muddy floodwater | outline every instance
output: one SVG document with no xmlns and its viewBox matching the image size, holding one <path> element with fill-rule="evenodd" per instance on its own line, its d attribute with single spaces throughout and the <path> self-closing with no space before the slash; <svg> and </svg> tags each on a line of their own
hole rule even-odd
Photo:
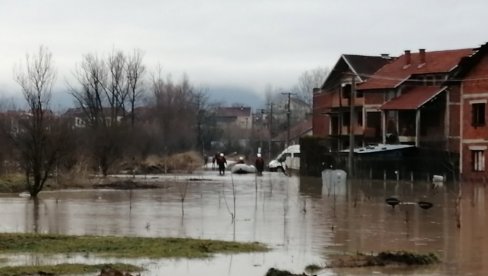
<svg viewBox="0 0 488 276">
<path fill-rule="evenodd" d="M 258 241 L 266 244 L 273 250 L 263 253 L 220 255 L 206 259 L 103 259 L 91 254 L 46 256 L 30 255 L 0 256 L 1 265 L 71 262 L 95 263 L 121 261 L 140 265 L 148 269 L 141 275 L 227 275 L 238 276 L 263 275 L 271 266 L 300 273 L 309 264 L 325 265 L 332 254 L 392 250 L 409 250 L 419 252 L 434 252 L 442 259 L 442 264 L 418 268 L 386 268 L 330 269 L 322 271 L 319 275 L 367 275 L 371 274 L 400 275 L 488 275 L 488 194 L 484 184 L 464 184 L 458 209 L 455 204 L 459 194 L 457 186 L 449 184 L 433 190 L 429 183 L 355 181 L 348 184 L 347 189 L 334 192 L 322 187 L 321 179 L 288 177 L 278 173 L 267 173 L 258 179 L 253 175 L 229 175 L 218 177 L 216 172 L 203 172 L 191 175 L 148 177 L 143 181 L 154 183 L 170 180 L 173 184 L 161 184 L 161 188 L 145 190 L 74 190 L 42 192 L 38 202 L 15 195 L 0 196 L 0 232 L 31 232 L 82 235 L 112 235 L 158 237 L 184 237 L 244 241 Z M 385 203 L 385 198 L 396 195 L 403 203 L 393 208 Z M 433 208 L 425 210 L 418 206 L 419 199 L 433 203 Z M 235 212 L 235 223 L 231 218 Z"/>
</svg>

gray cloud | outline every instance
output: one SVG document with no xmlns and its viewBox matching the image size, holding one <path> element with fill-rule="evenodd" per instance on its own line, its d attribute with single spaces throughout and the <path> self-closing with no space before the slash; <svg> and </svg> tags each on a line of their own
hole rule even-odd
<svg viewBox="0 0 488 276">
<path fill-rule="evenodd" d="M 263 91 L 266 84 L 283 87 L 292 85 L 302 71 L 320 66 L 333 66 L 341 53 L 374 54 L 387 53 L 398 55 L 405 49 L 425 48 L 433 50 L 467 47 L 475 47 L 488 40 L 483 28 L 488 22 L 485 12 L 488 5 L 479 0 L 461 2 L 452 0 L 442 1 L 427 0 L 395 1 L 382 0 L 362 1 L 346 0 L 342 1 L 324 0 L 293 1 L 289 0 L 218 0 L 198 1 L 165 0 L 119 1 L 112 0 L 94 1 L 31 0 L 27 1 L 3 1 L 0 13 L 0 56 L 0 86 L 15 87 L 12 81 L 12 68 L 27 52 L 31 52 L 41 44 L 48 46 L 54 55 L 59 72 L 58 85 L 63 86 L 83 54 L 89 52 L 106 53 L 115 48 L 125 50 L 139 48 L 145 51 L 145 61 L 151 69 L 160 63 L 166 72 L 176 75 L 186 72 L 193 82 L 207 86 L 245 86 L 258 93 Z"/>
</svg>

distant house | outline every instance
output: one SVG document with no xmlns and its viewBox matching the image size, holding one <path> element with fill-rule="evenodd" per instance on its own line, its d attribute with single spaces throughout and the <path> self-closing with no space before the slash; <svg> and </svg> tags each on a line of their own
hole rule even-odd
<svg viewBox="0 0 488 276">
<path fill-rule="evenodd" d="M 313 134 L 312 123 L 312 118 L 308 118 L 297 123 L 291 126 L 289 132 L 289 145 L 298 144 L 300 138 L 305 136 L 309 136 Z M 274 143 L 278 143 L 281 145 L 280 148 L 285 148 L 288 137 L 288 130 L 286 130 L 273 137 L 272 140 Z"/>
<path fill-rule="evenodd" d="M 219 107 L 215 109 L 215 119 L 218 126 L 223 127 L 238 127 L 242 129 L 251 129 L 253 124 L 252 119 L 251 108 L 249 107 L 239 106 L 241 107 Z"/>
<path fill-rule="evenodd" d="M 290 98 L 290 118 L 291 122 L 299 122 L 304 120 L 309 117 L 311 112 L 311 108 L 309 104 L 302 100 L 296 97 L 292 96 Z M 275 111 L 273 115 L 274 119 L 279 121 L 283 121 L 283 122 L 287 120 L 288 102 L 288 97 L 283 96 L 278 98 L 278 100 L 274 104 Z"/>
<path fill-rule="evenodd" d="M 69 108 L 62 116 L 68 119 L 70 124 L 74 128 L 84 128 L 91 124 L 94 119 L 89 117 L 82 108 Z M 110 125 L 112 121 L 112 115 L 111 117 L 112 108 L 104 108 L 102 110 L 105 122 L 106 125 Z M 117 112 L 117 115 L 114 120 L 118 123 L 122 122 L 123 116 L 123 112 Z"/>
<path fill-rule="evenodd" d="M 220 150 L 241 150 L 250 146 L 250 138 L 253 128 L 253 121 L 251 107 L 239 106 L 234 107 L 218 107 L 213 110 L 213 118 L 217 126 L 222 132 L 221 136 L 216 140 L 211 142 L 212 148 Z"/>
<path fill-rule="evenodd" d="M 26 118 L 30 116 L 28 112 L 15 110 L 8 110 L 10 111 L 2 112 L 0 114 L 0 118 L 2 121 L 3 126 L 7 132 L 11 134 L 11 135 L 15 135 L 20 133 L 22 129 L 20 121 L 24 118 Z"/>
<path fill-rule="evenodd" d="M 69 108 L 63 115 L 63 117 L 68 118 L 69 122 L 70 125 L 74 128 L 82 128 L 86 127 L 86 123 L 85 114 L 82 110 L 81 108 Z"/>
<path fill-rule="evenodd" d="M 32 118 L 32 114 L 30 111 L 16 110 L 11 110 L 0 113 L 0 120 L 2 120 L 3 126 L 10 134 L 15 135 L 19 134 L 25 130 L 26 124 L 28 124 L 30 118 Z M 56 117 L 53 111 L 48 109 L 49 110 L 43 110 L 43 115 L 45 120 L 48 119 L 52 119 Z"/>
</svg>

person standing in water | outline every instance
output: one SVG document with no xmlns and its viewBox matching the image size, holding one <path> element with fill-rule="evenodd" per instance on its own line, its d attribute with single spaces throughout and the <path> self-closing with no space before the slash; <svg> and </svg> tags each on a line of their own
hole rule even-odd
<svg viewBox="0 0 488 276">
<path fill-rule="evenodd" d="M 218 166 L 219 171 L 219 175 L 225 175 L 225 167 L 227 163 L 223 153 L 222 154 L 221 152 L 216 161 Z"/>
<path fill-rule="evenodd" d="M 264 170 L 264 159 L 262 158 L 260 153 L 258 153 L 255 161 L 255 165 L 257 173 L 258 176 L 262 176 L 262 174 Z"/>
</svg>

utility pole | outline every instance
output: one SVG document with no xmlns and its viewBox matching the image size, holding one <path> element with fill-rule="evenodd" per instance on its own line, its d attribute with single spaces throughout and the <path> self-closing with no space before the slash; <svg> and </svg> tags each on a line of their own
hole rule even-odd
<svg viewBox="0 0 488 276">
<path fill-rule="evenodd" d="M 268 105 L 270 105 L 270 110 L 268 116 L 269 114 L 268 125 L 269 136 L 268 141 L 268 160 L 271 160 L 271 141 L 273 133 L 272 129 L 273 119 L 273 104 L 272 102 Z"/>
<path fill-rule="evenodd" d="M 286 147 L 290 146 L 289 145 L 290 137 L 290 122 L 291 114 L 290 105 L 291 95 L 295 93 L 288 92 L 284 92 L 281 94 L 284 94 L 288 96 L 287 107 L 287 132 Z"/>
<path fill-rule="evenodd" d="M 348 164 L 348 173 L 351 178 L 353 175 L 353 157 L 355 140 L 354 139 L 354 124 L 355 120 L 354 117 L 355 91 L 355 75 L 351 73 L 351 87 L 349 105 L 350 103 L 350 114 L 349 135 L 349 143 Z"/>
</svg>

